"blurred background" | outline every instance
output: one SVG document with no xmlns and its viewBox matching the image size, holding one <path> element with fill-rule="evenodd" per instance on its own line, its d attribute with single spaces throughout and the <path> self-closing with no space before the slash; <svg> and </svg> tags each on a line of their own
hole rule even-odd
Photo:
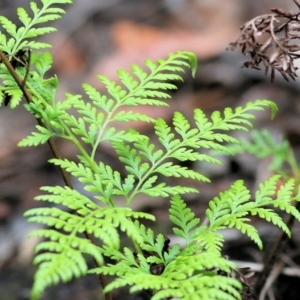
<svg viewBox="0 0 300 300">
<path fill-rule="evenodd" d="M 173 93 L 171 108 L 151 108 L 151 116 L 171 120 L 173 111 L 178 110 L 190 118 L 194 109 L 199 107 L 209 113 L 215 110 L 220 110 L 227 106 L 237 106 L 256 99 L 269 99 L 275 101 L 281 110 L 274 121 L 270 121 L 270 112 L 258 113 L 255 123 L 256 128 L 267 128 L 277 137 L 287 137 L 295 150 L 299 153 L 300 137 L 300 115 L 299 82 L 286 82 L 278 75 L 272 85 L 269 77 L 265 77 L 262 71 L 253 71 L 241 68 L 245 58 L 237 52 L 225 51 L 229 44 L 238 38 L 240 26 L 246 21 L 260 14 L 268 13 L 271 8 L 280 7 L 286 10 L 297 10 L 293 1 L 267 0 L 126 0 L 75 0 L 73 5 L 63 6 L 67 11 L 67 16 L 51 24 L 59 30 L 42 39 L 53 45 L 52 52 L 54 59 L 53 73 L 58 75 L 60 85 L 57 99 L 62 100 L 65 92 L 83 94 L 81 83 L 86 82 L 92 84 L 100 90 L 104 89 L 96 78 L 96 74 L 102 74 L 114 80 L 118 80 L 115 71 L 120 68 L 128 70 L 131 64 L 136 63 L 141 65 L 146 58 L 156 59 L 167 57 L 168 53 L 183 50 L 193 51 L 198 57 L 199 65 L 196 78 L 192 79 L 189 73 L 184 74 L 185 82 L 178 84 L 179 90 Z M 39 193 L 39 186 L 63 184 L 58 170 L 46 162 L 52 156 L 47 145 L 34 148 L 16 148 L 17 142 L 32 131 L 37 122 L 21 106 L 12 111 L 7 107 L 0 107 L 0 300 L 28 300 L 34 269 L 31 264 L 34 246 L 37 240 L 25 238 L 29 232 L 41 225 L 27 224 L 22 215 L 24 211 L 39 204 L 32 200 Z M 240 156 L 236 158 L 224 158 L 224 166 L 217 168 L 210 165 L 196 164 L 193 167 L 212 179 L 212 184 L 192 183 L 201 189 L 201 194 L 186 197 L 195 212 L 202 218 L 207 201 L 230 186 L 235 179 L 242 177 L 250 188 L 255 188 L 257 184 L 272 175 L 268 168 L 269 160 L 258 161 L 250 156 Z M 43 299 L 68 300 L 100 299 L 101 289 L 94 277 L 90 277 L 48 290 Z M 249 241 L 238 235 L 231 233 L 228 237 L 227 253 L 231 258 L 260 263 L 263 258 L 256 247 Z M 137 200 L 135 208 L 156 214 L 158 223 L 156 232 L 160 232 L 159 224 L 163 224 L 166 235 L 172 233 L 167 214 L 168 200 L 154 201 L 145 197 Z M 280 283 L 275 288 L 276 299 L 299 299 L 299 288 L 295 284 L 299 278 L 299 271 L 297 276 L 282 276 Z M 16 7 L 21 6 L 28 9 L 30 0 L 1 0 L 0 5 L 0 14 L 5 16 L 16 22 Z M 119 169 L 119 163 L 108 147 L 102 147 L 99 151 L 99 159 Z M 266 237 L 266 244 L 273 243 L 278 231 L 258 222 L 261 233 Z M 74 149 L 63 142 L 58 142 L 62 153 L 70 157 L 75 157 Z M 152 136 L 152 125 L 139 123 L 132 126 Z M 300 231 L 295 226 L 294 247 L 296 254 L 299 247 Z M 129 299 L 148 299 L 140 295 Z M 116 295 L 116 300 L 126 298 Z"/>
</svg>

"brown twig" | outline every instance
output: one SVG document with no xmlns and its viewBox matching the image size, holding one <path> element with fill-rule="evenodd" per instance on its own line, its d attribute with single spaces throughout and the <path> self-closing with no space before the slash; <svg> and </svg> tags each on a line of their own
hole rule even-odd
<svg viewBox="0 0 300 300">
<path fill-rule="evenodd" d="M 26 81 L 29 71 L 29 66 L 24 79 L 25 80 L 21 80 L 14 68 L 6 56 L 0 48 L 0 58 L 3 63 L 10 73 L 19 87 L 22 91 L 27 103 L 31 103 L 32 101 L 31 95 L 26 86 Z M 61 157 L 53 138 L 50 137 L 48 140 L 48 143 L 52 153 L 53 157 L 57 159 L 61 159 Z M 62 176 L 66 186 L 73 189 L 73 185 L 67 172 L 61 167 L 59 167 Z M 107 286 L 107 280 L 105 275 L 99 273 L 99 278 L 101 285 L 103 289 Z M 93 238 L 89 233 L 85 232 L 86 238 L 90 240 L 95 245 Z M 47 127 L 41 120 L 36 118 L 39 125 L 45 128 Z M 105 296 L 106 300 L 112 300 L 112 297 L 110 293 L 106 293 Z M 94 259 L 94 261 L 97 267 L 100 267 L 99 263 Z"/>
<path fill-rule="evenodd" d="M 297 76 L 296 72 L 298 68 L 294 65 L 294 60 L 300 58 L 300 54 L 298 52 L 300 49 L 300 45 L 290 42 L 300 39 L 300 11 L 295 13 L 291 12 L 287 12 L 279 8 L 275 8 L 270 11 L 273 13 L 258 16 L 244 24 L 241 28 L 241 33 L 238 39 L 229 45 L 232 50 L 239 48 L 242 54 L 250 56 L 251 60 L 244 62 L 243 67 L 261 70 L 259 69 L 262 65 L 265 69 L 265 73 L 267 76 L 268 71 L 271 70 L 271 82 L 275 81 L 274 80 L 276 70 L 282 75 L 285 80 L 289 81 L 290 77 L 293 81 Z M 294 1 L 300 10 L 300 4 L 295 0 Z"/>
</svg>

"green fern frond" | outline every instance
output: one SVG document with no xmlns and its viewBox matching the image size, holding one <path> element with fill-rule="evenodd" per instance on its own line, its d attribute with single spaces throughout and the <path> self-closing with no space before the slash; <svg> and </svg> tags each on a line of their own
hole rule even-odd
<svg viewBox="0 0 300 300">
<path fill-rule="evenodd" d="M 71 210 L 76 212 L 79 216 L 74 216 L 70 213 L 56 208 L 37 208 L 29 210 L 26 212 L 25 216 L 30 216 L 29 221 L 44 223 L 50 226 L 57 226 L 57 229 L 63 229 L 66 231 L 87 232 L 94 235 L 98 238 L 103 240 L 105 244 L 110 245 L 112 248 L 119 244 L 119 237 L 115 229 L 119 227 L 131 237 L 140 241 L 140 236 L 133 223 L 132 219 L 143 218 L 154 220 L 153 216 L 149 214 L 140 212 L 135 212 L 128 208 L 124 208 L 120 207 L 116 208 L 104 207 L 106 208 L 100 207 L 88 198 L 78 192 L 67 187 L 43 187 L 42 190 L 46 191 L 50 194 L 41 195 L 36 197 L 36 200 L 41 201 L 49 201 L 58 204 L 62 204 Z M 112 230 L 112 232 L 107 231 Z"/>
<path fill-rule="evenodd" d="M 175 73 L 184 71 L 183 67 L 191 67 L 194 75 L 197 60 L 195 55 L 190 52 L 178 52 L 174 54 L 170 54 L 168 59 L 164 60 L 158 60 L 156 63 L 150 60 L 146 60 L 145 65 L 150 69 L 150 74 L 141 70 L 141 68 L 135 65 L 132 66 L 132 71 L 139 81 L 137 81 L 127 72 L 123 70 L 118 70 L 118 75 L 122 83 L 126 87 L 127 91 L 121 86 L 110 80 L 104 76 L 98 76 L 98 78 L 105 86 L 109 94 L 112 98 L 108 100 L 97 93 L 97 99 L 102 98 L 102 101 L 111 103 L 115 102 L 121 105 L 131 106 L 142 105 L 147 105 L 166 106 L 167 104 L 163 101 L 159 100 L 159 98 L 165 99 L 170 98 L 170 95 L 161 90 L 169 90 L 176 89 L 175 85 L 164 82 L 165 78 L 171 78 L 179 80 L 183 80 L 181 76 L 174 74 Z M 114 111 L 113 107 L 110 108 Z"/>
<path fill-rule="evenodd" d="M 299 221 L 300 214 L 290 201 L 296 200 L 299 201 L 298 198 L 292 197 L 295 189 L 295 183 L 293 179 L 290 179 L 286 184 L 282 185 L 279 191 L 277 193 L 277 183 L 280 177 L 279 175 L 274 175 L 259 186 L 259 190 L 256 192 L 254 201 L 250 201 L 250 192 L 244 185 L 242 181 L 238 181 L 232 185 L 230 189 L 222 193 L 209 202 L 209 208 L 205 211 L 210 224 L 209 229 L 212 232 L 226 228 L 234 227 L 247 235 L 262 249 L 262 242 L 256 229 L 247 223 L 251 220 L 246 215 L 256 215 L 272 223 L 282 229 L 290 236 L 290 230 L 279 215 L 274 210 L 266 207 L 279 208 L 284 211 L 292 215 Z"/>
<path fill-rule="evenodd" d="M 213 132 L 216 130 L 226 131 L 231 130 L 241 130 L 248 131 L 248 127 L 252 127 L 252 123 L 248 120 L 255 119 L 254 115 L 249 113 L 249 111 L 254 110 L 263 110 L 265 106 L 270 108 L 272 112 L 272 116 L 276 113 L 277 109 L 276 105 L 270 101 L 266 100 L 256 100 L 255 102 L 251 102 L 247 103 L 246 107 L 238 107 L 234 110 L 226 108 L 223 113 L 224 117 L 222 117 L 220 112 L 216 111 L 212 114 L 210 122 L 202 110 L 198 109 L 194 110 L 194 116 L 197 127 L 199 129 L 199 133 L 195 135 L 198 139 L 196 141 L 199 147 L 210 148 L 215 150 L 219 150 L 226 153 L 230 152 L 227 147 L 223 147 L 217 143 L 211 141 L 215 140 L 218 141 L 223 141 L 233 143 L 239 143 L 239 141 L 231 136 L 226 134 L 218 133 Z"/>
<path fill-rule="evenodd" d="M 67 98 L 64 102 L 72 104 L 72 107 L 76 108 L 80 116 L 76 119 L 73 115 L 67 114 L 67 107 L 55 114 L 52 111 L 57 108 L 57 104 L 47 97 L 46 99 L 47 105 L 39 108 L 39 117 L 43 119 L 49 126 L 48 130 L 63 138 L 74 140 L 74 137 L 70 137 L 66 125 L 74 134 L 79 135 L 83 142 L 92 146 L 92 157 L 94 157 L 97 148 L 100 142 L 107 141 L 113 142 L 124 141 L 132 142 L 146 138 L 134 130 L 121 131 L 112 126 L 112 122 L 121 122 L 136 121 L 153 122 L 156 120 L 144 114 L 120 110 L 123 106 L 149 105 L 168 105 L 163 101 L 157 98 L 166 98 L 165 92 L 160 92 L 160 90 L 169 90 L 171 87 L 168 83 L 160 82 L 162 74 L 171 76 L 175 72 L 184 70 L 180 66 L 189 66 L 195 69 L 195 62 L 196 60 L 190 52 L 180 52 L 170 55 L 168 59 L 164 61 L 158 61 L 157 65 L 148 61 L 146 65 L 150 66 L 150 74 L 146 73 L 134 88 L 128 91 L 114 82 L 103 76 L 99 76 L 99 79 L 105 86 L 110 97 L 103 95 L 87 84 L 83 84 L 84 90 L 92 101 L 92 104 L 84 102 L 80 96 L 67 94 Z M 132 81 L 131 76 L 124 71 L 118 71 L 125 85 Z M 40 89 L 34 83 L 28 82 L 43 96 L 47 96 L 47 92 L 41 93 Z M 44 63 L 44 69 L 39 66 L 35 67 L 40 74 L 44 74 L 47 67 Z M 28 105 L 31 110 L 37 110 L 37 103 Z M 185 61 L 191 61 L 191 66 Z M 38 64 L 36 57 L 34 63 Z M 175 78 L 181 79 L 179 75 Z M 53 116 L 49 119 L 49 115 Z"/>
<path fill-rule="evenodd" d="M 56 284 L 61 281 L 66 282 L 70 280 L 74 277 L 79 277 L 85 275 L 88 268 L 83 255 L 85 253 L 93 256 L 100 264 L 103 260 L 102 255 L 101 256 L 100 248 L 85 239 L 75 237 L 71 235 L 63 235 L 53 230 L 43 230 L 45 231 L 39 230 L 30 235 L 33 236 L 49 237 L 52 242 L 42 242 L 37 247 L 37 251 L 51 251 L 53 252 L 42 253 L 38 254 L 34 260 L 34 264 L 40 264 L 35 276 L 34 284 L 32 290 L 32 299 L 38 299 L 46 288 L 51 285 Z"/>
<path fill-rule="evenodd" d="M 213 113 L 212 118 L 213 122 L 210 122 L 202 110 L 196 109 L 194 114 L 195 122 L 198 128 L 192 128 L 187 119 L 181 113 L 175 113 L 173 119 L 174 130 L 161 118 L 157 119 L 154 126 L 156 135 L 161 145 L 161 149 L 156 150 L 154 145 L 149 143 L 147 138 L 141 139 L 135 142 L 131 145 L 123 142 L 114 142 L 113 146 L 119 157 L 120 161 L 124 164 L 126 169 L 129 174 L 135 176 L 139 183 L 132 195 L 142 192 L 152 196 L 161 196 L 165 197 L 171 194 L 160 188 L 165 186 L 157 183 L 157 173 L 169 177 L 184 177 L 204 181 L 209 181 L 205 176 L 193 170 L 180 166 L 178 163 L 167 161 L 174 158 L 180 161 L 191 161 L 202 160 L 214 163 L 221 163 L 209 155 L 204 155 L 199 153 L 199 148 L 207 148 L 218 149 L 226 152 L 230 152 L 223 143 L 228 142 L 240 143 L 237 139 L 233 138 L 228 134 L 220 133 L 220 130 L 227 131 L 235 129 L 238 130 L 247 130 L 251 123 L 247 120 L 254 117 L 248 111 L 253 109 L 260 110 L 265 106 L 270 107 L 275 110 L 271 103 L 259 100 L 253 103 L 249 104 L 244 108 L 239 107 L 234 110 L 228 109 L 224 109 L 224 118 L 222 118 L 220 112 Z M 132 200 L 128 197 L 128 204 Z M 178 133 L 179 137 L 174 133 Z"/>
<path fill-rule="evenodd" d="M 29 222 L 36 222 L 45 224 L 56 229 L 45 229 L 33 231 L 30 236 L 38 236 L 48 239 L 37 246 L 36 251 L 44 251 L 37 255 L 34 262 L 39 265 L 32 293 L 34 299 L 38 297 L 47 286 L 54 284 L 60 281 L 66 282 L 75 277 L 83 276 L 87 270 L 87 266 L 83 254 L 89 254 L 100 263 L 103 261 L 101 248 L 93 244 L 87 239 L 77 236 L 84 232 L 91 234 L 98 239 L 107 247 L 111 249 L 118 249 L 120 244 L 120 240 L 118 228 L 127 234 L 131 239 L 137 243 L 142 243 L 143 239 L 139 233 L 132 219 L 146 218 L 154 221 L 154 216 L 140 212 L 134 212 L 130 209 L 120 208 L 103 208 L 98 206 L 89 199 L 78 192 L 67 187 L 43 187 L 49 194 L 37 196 L 35 200 L 48 201 L 63 205 L 77 214 L 71 213 L 55 207 L 49 208 L 35 208 L 27 211 L 25 214 Z M 55 231 L 59 230 L 63 232 Z"/>
<path fill-rule="evenodd" d="M 66 12 L 63 9 L 55 7 L 50 7 L 56 4 L 63 4 L 72 3 L 72 0 L 41 0 L 41 8 L 39 8 L 35 2 L 30 2 L 31 14 L 27 13 L 25 9 L 21 7 L 17 9 L 17 14 L 21 23 L 24 25 L 18 28 L 17 26 L 4 16 L 0 16 L 0 24 L 5 30 L 10 37 L 8 40 L 4 34 L 0 34 L 0 46 L 1 50 L 5 52 L 9 55 L 13 55 L 22 49 L 26 47 L 30 47 L 30 49 L 37 49 L 50 47 L 51 45 L 44 43 L 32 41 L 27 40 L 55 31 L 56 29 L 52 27 L 36 27 L 37 25 L 58 19 Z"/>
</svg>

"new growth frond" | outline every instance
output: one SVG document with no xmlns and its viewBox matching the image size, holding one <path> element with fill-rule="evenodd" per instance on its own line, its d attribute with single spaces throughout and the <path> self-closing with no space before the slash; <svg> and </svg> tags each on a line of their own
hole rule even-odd
<svg viewBox="0 0 300 300">
<path fill-rule="evenodd" d="M 245 187 L 243 181 L 239 180 L 232 185 L 230 189 L 222 193 L 209 202 L 209 207 L 206 211 L 206 215 L 209 221 L 208 231 L 215 232 L 227 228 L 235 228 L 247 235 L 262 249 L 262 242 L 258 232 L 253 226 L 249 224 L 251 216 L 257 215 L 261 218 L 272 223 L 280 228 L 290 236 L 290 230 L 275 210 L 277 208 L 278 208 L 292 215 L 299 221 L 300 214 L 294 206 L 292 202 L 294 200 L 299 201 L 298 196 L 293 196 L 295 189 L 295 183 L 292 178 L 277 191 L 277 183 L 280 177 L 279 175 L 275 175 L 260 185 L 258 190 L 255 195 L 255 200 L 251 201 L 250 191 Z"/>
</svg>

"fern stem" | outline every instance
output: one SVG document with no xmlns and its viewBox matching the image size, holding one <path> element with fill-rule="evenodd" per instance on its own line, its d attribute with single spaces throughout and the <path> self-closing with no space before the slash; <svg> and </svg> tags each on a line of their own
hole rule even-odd
<svg viewBox="0 0 300 300">
<path fill-rule="evenodd" d="M 161 165 L 163 161 L 169 159 L 167 158 L 171 158 L 171 154 L 177 150 L 178 148 L 182 147 L 182 144 L 178 144 L 180 145 L 176 146 L 171 150 L 173 151 L 168 152 L 168 149 L 166 149 L 167 151 L 165 154 L 154 163 L 152 165 L 149 169 L 143 176 L 144 177 L 139 178 L 138 184 L 136 186 L 129 197 L 127 199 L 127 205 L 129 205 L 135 195 L 139 193 L 139 190 L 142 185 L 148 177 L 152 174 L 156 172 L 156 167 Z M 184 143 L 184 141 L 181 142 Z"/>
<path fill-rule="evenodd" d="M 101 127 L 99 130 L 99 132 L 96 140 L 94 145 L 93 146 L 91 154 L 91 159 L 94 160 L 95 154 L 100 142 L 103 134 L 106 129 L 106 128 L 111 121 L 112 123 L 112 118 L 114 113 L 120 106 L 121 105 L 116 105 L 119 103 L 116 103 L 115 107 L 111 108 L 111 109 L 108 113 L 106 118 Z"/>
</svg>

